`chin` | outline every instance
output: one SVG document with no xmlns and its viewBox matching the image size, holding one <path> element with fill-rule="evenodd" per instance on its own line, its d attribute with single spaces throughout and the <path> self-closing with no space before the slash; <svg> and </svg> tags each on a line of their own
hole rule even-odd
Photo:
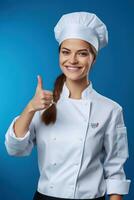
<svg viewBox="0 0 134 200">
<path fill-rule="evenodd" d="M 78 80 L 82 79 L 82 77 L 74 76 L 76 75 L 69 76 L 68 77 L 65 73 L 66 79 L 74 81 L 78 81 Z"/>
</svg>

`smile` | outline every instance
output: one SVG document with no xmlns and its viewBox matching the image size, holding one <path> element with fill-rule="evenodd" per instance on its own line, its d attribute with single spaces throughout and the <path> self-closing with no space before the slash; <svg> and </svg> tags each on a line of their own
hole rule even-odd
<svg viewBox="0 0 134 200">
<path fill-rule="evenodd" d="M 75 72 L 80 70 L 82 67 L 81 67 L 77 66 L 79 67 L 75 66 L 76 67 L 69 66 L 65 66 L 65 68 L 69 71 Z"/>
</svg>

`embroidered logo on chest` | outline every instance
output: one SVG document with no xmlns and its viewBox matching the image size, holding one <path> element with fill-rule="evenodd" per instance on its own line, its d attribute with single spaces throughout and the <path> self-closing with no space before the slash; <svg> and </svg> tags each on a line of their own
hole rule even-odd
<svg viewBox="0 0 134 200">
<path fill-rule="evenodd" d="M 93 128 L 97 128 L 99 125 L 98 121 L 97 123 L 91 123 L 91 127 Z"/>
</svg>

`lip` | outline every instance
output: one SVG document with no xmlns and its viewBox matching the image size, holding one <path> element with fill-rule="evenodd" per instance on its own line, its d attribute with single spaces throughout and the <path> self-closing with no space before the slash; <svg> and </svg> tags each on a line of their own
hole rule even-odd
<svg viewBox="0 0 134 200">
<path fill-rule="evenodd" d="M 80 66 L 73 66 L 67 65 L 64 67 L 68 68 L 68 67 L 76 69 L 74 68 L 83 68 Z"/>
<path fill-rule="evenodd" d="M 80 71 L 82 67 L 78 66 L 65 66 L 65 67 L 68 72 L 75 73 Z"/>
</svg>

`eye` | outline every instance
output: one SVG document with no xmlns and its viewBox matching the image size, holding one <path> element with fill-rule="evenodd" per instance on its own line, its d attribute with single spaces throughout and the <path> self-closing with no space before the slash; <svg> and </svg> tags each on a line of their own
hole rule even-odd
<svg viewBox="0 0 134 200">
<path fill-rule="evenodd" d="M 63 53 L 61 54 L 68 55 L 69 55 L 69 52 L 64 50 L 60 51 Z"/>
<path fill-rule="evenodd" d="M 85 57 L 83 56 L 88 56 L 90 54 L 87 52 L 79 52 L 79 55 Z"/>
</svg>

